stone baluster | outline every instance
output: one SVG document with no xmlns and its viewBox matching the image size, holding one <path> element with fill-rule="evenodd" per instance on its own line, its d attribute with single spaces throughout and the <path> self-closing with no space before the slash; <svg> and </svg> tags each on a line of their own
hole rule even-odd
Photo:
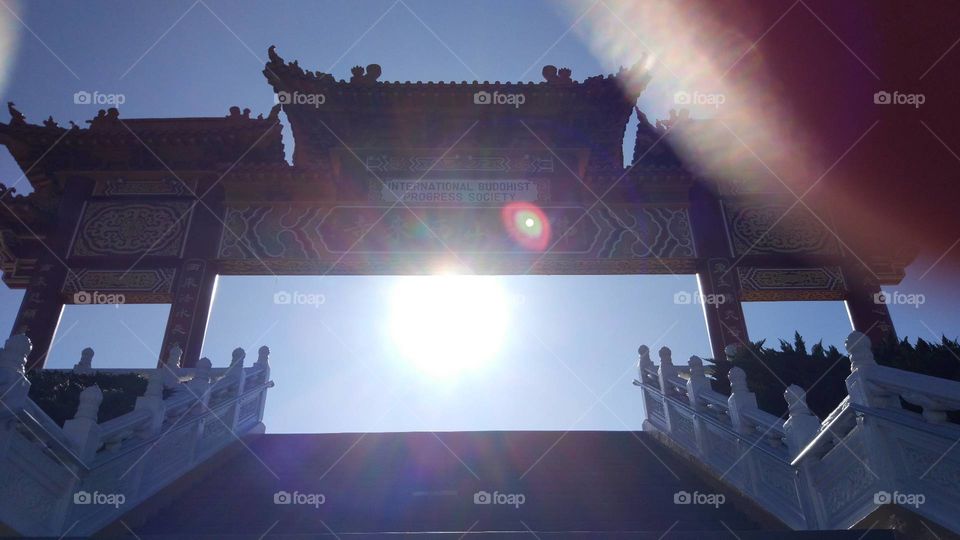
<svg viewBox="0 0 960 540">
<path fill-rule="evenodd" d="M 269 380 L 271 367 L 269 361 L 270 348 L 265 345 L 258 348 L 258 358 L 254 365 L 257 368 L 262 372 L 258 377 L 259 382 L 265 382 Z"/>
<path fill-rule="evenodd" d="M 689 370 L 689 378 L 686 385 L 689 404 L 695 410 L 701 411 L 707 408 L 699 398 L 703 391 L 711 389 L 704 370 L 702 359 L 695 355 L 690 357 L 688 362 Z"/>
<path fill-rule="evenodd" d="M 30 384 L 25 375 L 25 368 L 28 357 L 33 347 L 30 340 L 24 333 L 9 337 L 5 342 L 4 347 L 0 349 L 0 394 L 3 405 L 10 409 L 15 411 L 23 406 L 29 392 Z"/>
<path fill-rule="evenodd" d="M 869 379 L 872 373 L 879 367 L 872 352 L 870 339 L 863 333 L 856 331 L 849 334 L 845 341 L 845 345 L 851 364 L 851 373 L 845 381 L 851 403 L 873 407 L 883 407 L 900 408 L 898 396 L 871 386 Z"/>
<path fill-rule="evenodd" d="M 212 363 L 209 358 L 203 357 L 196 363 L 194 376 L 187 384 L 189 391 L 200 399 L 203 406 L 208 402 L 211 376 Z M 205 407 L 200 407 L 199 412 L 205 412 Z"/>
<path fill-rule="evenodd" d="M 731 389 L 731 394 L 728 399 L 728 408 L 732 426 L 737 433 L 746 434 L 751 434 L 753 431 L 753 427 L 743 414 L 749 411 L 758 409 L 755 394 L 749 391 L 747 383 L 746 373 L 740 367 L 733 367 L 728 373 Z"/>
<path fill-rule="evenodd" d="M 231 362 L 224 379 L 231 381 L 231 383 L 236 385 L 235 395 L 239 395 L 243 392 L 244 376 L 244 362 L 246 354 L 243 348 L 237 347 L 232 353 L 232 357 Z"/>
<path fill-rule="evenodd" d="M 650 358 L 649 349 L 646 345 L 641 345 L 638 349 L 638 360 L 637 364 L 638 374 L 638 381 L 642 384 L 648 381 L 650 376 L 650 372 L 654 370 L 655 366 Z"/>
<path fill-rule="evenodd" d="M 181 383 L 179 379 L 180 371 L 180 364 L 183 351 L 179 344 L 174 344 L 168 352 L 168 356 L 161 366 L 163 379 L 163 387 L 171 389 L 176 389 L 180 387 Z"/>
<path fill-rule="evenodd" d="M 89 347 L 82 349 L 79 362 L 74 365 L 73 370 L 74 374 L 81 374 L 86 375 L 93 374 L 96 372 L 92 367 L 92 360 L 95 354 L 93 349 Z"/>
<path fill-rule="evenodd" d="M 817 434 L 821 424 L 819 418 L 811 412 L 806 402 L 806 394 L 802 387 L 791 385 L 783 393 L 788 406 L 789 416 L 783 426 L 786 435 L 785 442 L 791 458 L 795 458 Z"/>
<path fill-rule="evenodd" d="M 255 364 L 256 367 L 266 369 L 270 369 L 269 358 L 270 350 L 268 346 L 264 345 L 258 349 L 258 358 Z"/>
<path fill-rule="evenodd" d="M 164 420 L 166 409 L 163 397 L 164 388 L 166 376 L 166 367 L 159 367 L 152 370 L 148 376 L 148 383 L 144 394 L 136 399 L 135 410 L 144 410 L 149 412 L 151 420 L 140 434 L 142 438 L 147 438 L 160 432 Z"/>
<path fill-rule="evenodd" d="M 664 346 L 659 351 L 660 362 L 659 373 L 659 380 L 662 393 L 666 396 L 674 396 L 676 392 L 672 384 L 668 382 L 677 377 L 677 369 L 672 363 L 672 352 L 668 347 Z"/>
<path fill-rule="evenodd" d="M 88 463 L 93 460 L 101 444 L 101 435 L 98 420 L 99 409 L 103 399 L 102 390 L 96 385 L 84 388 L 79 397 L 79 405 L 75 416 L 64 423 L 63 428 L 64 434 L 79 457 L 84 461 Z"/>
</svg>

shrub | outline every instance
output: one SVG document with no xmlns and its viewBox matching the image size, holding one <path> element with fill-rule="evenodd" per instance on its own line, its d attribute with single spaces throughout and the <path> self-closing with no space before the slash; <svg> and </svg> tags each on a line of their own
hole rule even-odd
<svg viewBox="0 0 960 540">
<path fill-rule="evenodd" d="M 845 381 L 850 372 L 849 359 L 835 347 L 824 348 L 821 342 L 813 345 L 809 352 L 802 337 L 796 332 L 793 344 L 780 340 L 780 349 L 766 348 L 763 340 L 751 343 L 748 347 L 740 347 L 734 359 L 712 359 L 711 385 L 714 390 L 729 395 L 730 389 L 727 374 L 735 365 L 745 370 L 749 389 L 756 394 L 759 409 L 783 417 L 787 417 L 787 406 L 782 396 L 787 385 L 795 384 L 807 390 L 807 402 L 812 412 L 823 419 L 847 396 Z M 888 340 L 873 349 L 878 364 L 917 373 L 960 381 L 960 344 L 943 336 L 939 345 L 919 339 L 913 346 L 906 337 L 902 341 Z M 917 407 L 904 403 L 905 409 L 917 411 Z M 960 415 L 950 414 L 953 421 Z"/>
<path fill-rule="evenodd" d="M 111 374 L 107 373 L 79 374 L 71 372 L 44 370 L 36 370 L 26 373 L 31 385 L 28 395 L 39 407 L 59 425 L 63 425 L 65 421 L 73 417 L 79 405 L 79 397 L 82 390 L 95 384 L 99 386 L 103 394 L 103 400 L 99 409 L 98 422 L 104 422 L 130 412 L 134 409 L 136 398 L 144 394 L 147 384 L 146 378 L 139 374 Z"/>
</svg>

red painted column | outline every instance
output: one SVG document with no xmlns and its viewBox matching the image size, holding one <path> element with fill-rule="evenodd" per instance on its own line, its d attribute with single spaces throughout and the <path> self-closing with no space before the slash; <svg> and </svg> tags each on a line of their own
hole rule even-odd
<svg viewBox="0 0 960 540">
<path fill-rule="evenodd" d="M 713 358 L 725 358 L 724 349 L 729 345 L 741 346 L 749 341 L 741 300 L 739 278 L 726 235 L 726 226 L 718 196 L 706 185 L 700 183 L 691 188 L 690 201 L 690 211 L 691 227 L 700 259 L 697 276 Z"/>
<path fill-rule="evenodd" d="M 847 283 L 848 291 L 845 302 L 850 320 L 854 330 L 861 332 L 869 337 L 873 345 L 877 345 L 885 339 L 897 337 L 888 307 L 883 298 L 878 279 L 870 271 L 856 262 L 856 266 L 848 266 L 843 269 Z"/>
<path fill-rule="evenodd" d="M 710 339 L 711 348 L 714 358 L 726 358 L 724 351 L 727 346 L 732 345 L 740 347 L 750 343 L 740 297 L 740 290 L 737 272 L 729 258 L 714 258 L 708 260 L 702 272 L 698 273 L 698 281 L 705 318 Z"/>
<path fill-rule="evenodd" d="M 64 304 L 61 292 L 66 278 L 70 270 L 66 261 L 74 232 L 80 219 L 84 203 L 92 192 L 93 182 L 86 178 L 74 177 L 66 180 L 56 218 L 57 222 L 50 235 L 39 239 L 41 246 L 36 269 L 26 290 L 10 335 L 24 333 L 29 337 L 33 346 L 27 362 L 27 369 L 38 369 L 44 366 L 63 311 Z"/>
<path fill-rule="evenodd" d="M 183 351 L 182 364 L 185 368 L 193 366 L 199 359 L 216 285 L 217 274 L 210 268 L 207 261 L 199 259 L 190 259 L 183 263 L 178 270 L 174 290 L 174 296 L 163 342 L 160 361 L 163 361 L 172 347 L 178 344 Z"/>
<path fill-rule="evenodd" d="M 64 304 L 59 291 L 67 275 L 67 269 L 52 256 L 42 257 L 24 295 L 10 335 L 23 333 L 29 337 L 33 346 L 27 362 L 27 370 L 44 368 L 62 313 Z"/>
<path fill-rule="evenodd" d="M 212 189 L 194 208 L 189 233 L 184 252 L 184 259 L 179 266 L 175 279 L 170 313 L 158 361 L 163 363 L 173 345 L 179 345 L 183 352 L 181 366 L 192 367 L 199 360 L 217 282 L 217 271 L 213 261 L 217 255 L 216 251 L 223 228 L 222 190 Z"/>
</svg>

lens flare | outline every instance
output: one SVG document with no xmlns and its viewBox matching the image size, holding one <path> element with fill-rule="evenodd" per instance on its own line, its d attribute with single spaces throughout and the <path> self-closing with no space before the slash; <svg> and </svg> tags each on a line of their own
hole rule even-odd
<svg viewBox="0 0 960 540">
<path fill-rule="evenodd" d="M 542 251 L 547 248 L 550 238 L 550 224 L 548 218 L 540 208 L 528 203 L 511 203 L 504 207 L 502 213 L 503 223 L 508 233 L 520 246 L 533 251 Z"/>
<path fill-rule="evenodd" d="M 422 372 L 435 377 L 451 377 L 467 373 L 483 366 L 494 359 L 504 340 L 509 314 L 507 297 L 497 277 L 489 276 L 437 275 L 433 276 L 405 276 L 398 280 L 393 293 L 391 321 L 390 325 L 392 337 L 401 355 Z"/>
</svg>

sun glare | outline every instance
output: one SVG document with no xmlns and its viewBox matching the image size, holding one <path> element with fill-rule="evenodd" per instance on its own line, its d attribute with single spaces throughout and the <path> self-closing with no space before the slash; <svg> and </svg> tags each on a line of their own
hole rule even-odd
<svg viewBox="0 0 960 540">
<path fill-rule="evenodd" d="M 502 343 L 509 314 L 509 306 L 503 289 L 497 277 L 481 276 L 440 275 L 436 276 L 411 276 L 399 278 L 393 292 L 390 325 L 392 337 L 402 356 L 423 372 L 436 376 L 451 376 L 481 367 L 496 354 Z"/>
</svg>

